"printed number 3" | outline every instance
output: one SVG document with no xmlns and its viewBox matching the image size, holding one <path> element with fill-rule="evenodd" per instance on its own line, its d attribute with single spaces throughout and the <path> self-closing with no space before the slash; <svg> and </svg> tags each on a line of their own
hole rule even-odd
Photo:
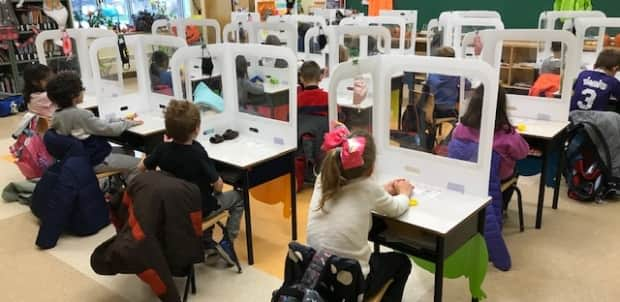
<svg viewBox="0 0 620 302">
<path fill-rule="evenodd" d="M 597 94 L 595 90 L 588 88 L 589 89 L 585 89 L 582 91 L 582 95 L 585 96 L 585 100 L 581 100 L 577 102 L 579 109 L 584 110 L 590 110 L 592 107 L 596 98 L 597 98 Z"/>
</svg>

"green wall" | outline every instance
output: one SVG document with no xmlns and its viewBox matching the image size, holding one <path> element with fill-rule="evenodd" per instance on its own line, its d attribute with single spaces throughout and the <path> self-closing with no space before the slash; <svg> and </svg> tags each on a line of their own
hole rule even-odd
<svg viewBox="0 0 620 302">
<path fill-rule="evenodd" d="M 501 13 L 505 28 L 536 28 L 540 11 L 552 10 L 553 0 L 394 0 L 394 9 L 401 9 L 418 10 L 418 30 L 432 18 L 437 18 L 441 12 L 453 10 L 494 10 Z M 609 16 L 620 17 L 620 0 L 592 0 L 594 9 L 603 11 Z M 347 0 L 347 7 L 356 9 L 366 12 L 366 6 L 362 6 L 360 0 Z"/>
</svg>

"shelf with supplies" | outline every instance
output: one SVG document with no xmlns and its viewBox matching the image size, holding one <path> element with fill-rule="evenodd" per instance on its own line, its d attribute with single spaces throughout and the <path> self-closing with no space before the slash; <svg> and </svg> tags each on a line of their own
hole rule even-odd
<svg viewBox="0 0 620 302">
<path fill-rule="evenodd" d="M 17 41 L 12 41 L 8 40 L 0 41 L 1 46 L 0 49 L 0 99 L 19 94 L 22 90 L 23 85 L 22 74 L 25 67 L 38 61 L 34 39 L 37 32 L 58 29 L 59 27 L 53 19 L 45 15 L 43 11 L 43 1 L 39 0 L 25 0 L 22 7 L 15 7 L 20 2 L 16 0 L 8 1 L 12 6 L 15 16 L 17 22 L 16 31 L 19 37 Z M 61 0 L 62 5 L 68 10 L 68 14 L 72 15 L 71 0 Z M 72 28 L 72 19 L 68 18 L 66 28 Z"/>
<path fill-rule="evenodd" d="M 502 63 L 500 67 L 500 82 L 506 87 L 510 87 L 516 89 L 528 89 L 534 82 L 538 76 L 538 71 L 536 64 L 539 43 L 534 42 L 512 41 L 503 42 Z M 518 83 L 521 85 L 514 85 Z"/>
</svg>

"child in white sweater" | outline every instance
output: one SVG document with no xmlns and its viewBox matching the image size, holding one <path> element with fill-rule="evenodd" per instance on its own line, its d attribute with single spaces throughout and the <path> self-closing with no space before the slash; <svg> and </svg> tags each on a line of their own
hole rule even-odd
<svg viewBox="0 0 620 302">
<path fill-rule="evenodd" d="M 307 233 L 308 244 L 316 250 L 326 250 L 338 256 L 354 259 L 358 261 L 366 278 L 366 295 L 373 295 L 391 279 L 393 282 L 387 290 L 383 301 L 401 301 L 404 288 L 411 269 L 411 263 L 408 257 L 399 253 L 371 253 L 368 241 L 368 233 L 371 227 L 371 216 L 373 211 L 389 217 L 398 217 L 408 210 L 413 185 L 407 181 L 402 179 L 391 181 L 383 187 L 370 179 L 374 169 L 376 150 L 373 139 L 368 133 L 361 131 L 350 134 L 347 128 L 340 125 L 325 136 L 323 150 L 327 151 L 321 168 L 321 173 L 316 182 L 310 205 Z"/>
</svg>

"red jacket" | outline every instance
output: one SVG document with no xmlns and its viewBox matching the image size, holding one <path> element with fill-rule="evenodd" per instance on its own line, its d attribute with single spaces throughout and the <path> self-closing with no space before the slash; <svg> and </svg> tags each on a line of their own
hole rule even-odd
<svg viewBox="0 0 620 302">
<path fill-rule="evenodd" d="M 558 92 L 560 89 L 561 76 L 557 74 L 549 73 L 541 74 L 530 89 L 529 96 L 536 96 L 553 97 L 555 92 Z"/>
<path fill-rule="evenodd" d="M 316 86 L 309 86 L 305 88 L 298 91 L 298 114 L 318 115 L 323 116 L 328 116 L 328 93 L 322 89 Z"/>
</svg>

